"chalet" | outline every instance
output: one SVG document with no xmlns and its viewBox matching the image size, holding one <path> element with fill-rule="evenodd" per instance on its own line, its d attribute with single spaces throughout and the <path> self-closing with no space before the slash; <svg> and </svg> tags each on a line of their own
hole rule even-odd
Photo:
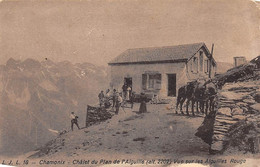
<svg viewBox="0 0 260 167">
<path fill-rule="evenodd" d="M 175 97 L 177 93 L 178 88 L 190 81 L 201 78 L 206 79 L 215 75 L 217 65 L 215 60 L 210 58 L 210 52 L 204 43 L 196 43 L 194 44 L 189 44 L 174 46 L 159 47 L 145 48 L 129 49 L 124 52 L 108 63 L 111 68 L 111 79 L 110 86 L 120 91 L 122 90 L 122 84 L 127 83 L 136 93 L 144 92 L 148 94 L 157 94 L 162 97 L 170 96 Z"/>
</svg>

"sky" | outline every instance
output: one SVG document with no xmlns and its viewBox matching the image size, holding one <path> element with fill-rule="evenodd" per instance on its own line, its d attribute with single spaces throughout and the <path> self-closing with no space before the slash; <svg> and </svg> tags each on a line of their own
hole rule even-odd
<svg viewBox="0 0 260 167">
<path fill-rule="evenodd" d="M 233 56 L 244 56 L 249 60 L 260 54 L 260 15 L 259 2 L 247 0 L 168 0 L 161 1 L 155 0 L 63 0 L 46 1 L 44 0 L 22 1 L 10 1 L 0 0 L 0 64 L 4 64 L 11 57 L 22 60 L 29 58 L 40 60 L 47 58 L 56 61 L 62 61 L 67 60 L 74 63 L 81 62 L 88 62 L 99 65 L 106 65 L 111 60 L 127 49 L 134 48 L 169 46 L 192 43 L 205 42 L 210 51 L 212 43 L 214 43 L 214 51 L 213 56 L 217 61 L 233 63 Z"/>
</svg>

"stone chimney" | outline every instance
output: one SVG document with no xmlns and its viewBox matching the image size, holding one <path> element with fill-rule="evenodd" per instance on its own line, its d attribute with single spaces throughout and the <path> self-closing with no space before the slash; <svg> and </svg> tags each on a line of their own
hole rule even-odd
<svg viewBox="0 0 260 167">
<path fill-rule="evenodd" d="M 246 63 L 247 62 L 245 57 L 234 57 L 234 67 L 236 67 Z"/>
</svg>

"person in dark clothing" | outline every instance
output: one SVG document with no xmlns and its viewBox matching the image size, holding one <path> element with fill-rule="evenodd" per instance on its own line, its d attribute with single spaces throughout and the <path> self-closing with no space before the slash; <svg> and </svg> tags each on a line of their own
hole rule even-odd
<svg viewBox="0 0 260 167">
<path fill-rule="evenodd" d="M 128 86 L 125 82 L 124 85 L 122 87 L 123 93 L 123 97 L 122 95 L 123 99 L 126 99 L 127 90 Z"/>
<path fill-rule="evenodd" d="M 114 109 L 116 101 L 116 89 L 113 89 L 112 100 L 113 102 L 112 107 L 112 111 Z"/>
<path fill-rule="evenodd" d="M 117 93 L 116 96 L 115 108 L 116 108 L 115 114 L 117 115 L 119 113 L 119 109 L 123 100 L 122 101 L 122 97 L 118 94 L 120 93 Z"/>
<path fill-rule="evenodd" d="M 147 110 L 146 103 L 148 99 L 147 98 L 145 94 L 146 93 L 141 93 L 140 99 L 141 105 L 140 103 L 139 111 L 140 113 L 144 113 L 148 111 Z"/>
<path fill-rule="evenodd" d="M 70 115 L 71 119 L 71 129 L 73 132 L 73 125 L 75 124 L 78 128 L 79 129 L 80 129 L 78 123 L 78 119 L 77 121 L 78 117 L 74 112 L 71 112 L 71 117 Z"/>
<path fill-rule="evenodd" d="M 104 101 L 104 96 L 105 98 L 103 91 L 101 91 L 98 96 L 99 100 L 99 103 L 100 107 L 101 107 Z"/>
<path fill-rule="evenodd" d="M 132 92 L 130 97 L 131 109 L 133 109 L 135 97 L 135 92 Z"/>
</svg>

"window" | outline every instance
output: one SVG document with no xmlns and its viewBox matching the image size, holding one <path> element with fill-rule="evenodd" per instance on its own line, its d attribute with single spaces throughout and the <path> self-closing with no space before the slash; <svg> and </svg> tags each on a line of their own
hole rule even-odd
<svg viewBox="0 0 260 167">
<path fill-rule="evenodd" d="M 198 71 L 198 58 L 196 57 L 193 58 L 192 67 L 192 72 L 197 73 Z"/>
<path fill-rule="evenodd" d="M 147 81 L 149 81 L 148 88 L 151 89 L 149 88 L 154 88 L 154 87 L 156 80 L 155 80 L 153 75 L 147 75 L 149 76 L 149 80 Z"/>
<path fill-rule="evenodd" d="M 200 71 L 203 71 L 203 53 L 204 52 L 200 51 L 199 59 L 200 65 Z"/>
<path fill-rule="evenodd" d="M 161 74 L 142 74 L 142 84 L 143 90 L 150 89 L 161 89 Z"/>
<path fill-rule="evenodd" d="M 205 73 L 208 73 L 209 71 L 209 60 L 204 60 L 204 65 Z"/>
</svg>

